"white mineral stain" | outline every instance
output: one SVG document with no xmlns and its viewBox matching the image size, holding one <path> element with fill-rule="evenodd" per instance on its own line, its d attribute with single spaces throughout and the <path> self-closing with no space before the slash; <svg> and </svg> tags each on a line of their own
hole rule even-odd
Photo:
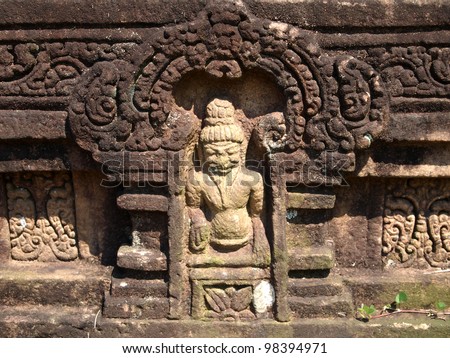
<svg viewBox="0 0 450 358">
<path fill-rule="evenodd" d="M 261 281 L 255 288 L 253 294 L 253 305 L 257 313 L 264 313 L 273 306 L 275 299 L 275 295 L 274 290 L 271 284 L 267 281 Z"/>
<path fill-rule="evenodd" d="M 403 322 L 401 323 L 395 323 L 393 324 L 395 328 L 407 328 L 411 327 L 415 329 L 416 330 L 426 330 L 430 328 L 430 325 L 423 323 L 418 325 L 414 325 L 410 323 Z"/>
<path fill-rule="evenodd" d="M 140 235 L 139 237 L 139 232 L 135 231 L 133 231 L 131 236 L 132 236 L 133 247 L 134 246 L 140 246 L 141 244 Z"/>
</svg>

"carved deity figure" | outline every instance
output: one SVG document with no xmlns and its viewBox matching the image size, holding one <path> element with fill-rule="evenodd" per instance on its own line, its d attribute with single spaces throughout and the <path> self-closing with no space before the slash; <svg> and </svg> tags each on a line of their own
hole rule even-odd
<svg viewBox="0 0 450 358">
<path fill-rule="evenodd" d="M 193 172 L 186 189 L 186 199 L 191 223 L 189 237 L 189 248 L 195 254 L 203 254 L 194 262 L 218 266 L 254 266 L 263 267 L 268 265 L 270 261 L 270 250 L 261 217 L 263 207 L 264 187 L 262 178 L 260 174 L 245 167 L 245 137 L 242 129 L 236 122 L 234 116 L 235 109 L 230 101 L 216 98 L 207 105 L 205 125 L 200 134 L 199 153 L 201 165 L 201 170 Z"/>
</svg>

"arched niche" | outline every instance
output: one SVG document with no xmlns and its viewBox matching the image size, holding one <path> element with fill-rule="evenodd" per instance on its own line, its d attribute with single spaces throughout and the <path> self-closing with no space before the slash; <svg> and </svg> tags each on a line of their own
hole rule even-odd
<svg viewBox="0 0 450 358">
<path fill-rule="evenodd" d="M 258 69 L 244 71 L 240 78 L 219 78 L 202 71 L 193 71 L 185 75 L 173 89 L 173 104 L 172 111 L 188 112 L 198 120 L 198 127 L 201 128 L 206 115 L 205 110 L 208 102 L 213 98 L 225 98 L 232 102 L 235 108 L 235 118 L 245 133 L 247 144 L 245 159 L 252 165 L 261 166 L 263 160 L 267 150 L 262 142 L 263 131 L 267 131 L 267 121 L 276 118 L 279 125 L 283 127 L 280 131 L 289 130 L 289 124 L 285 122 L 284 115 L 286 108 L 286 99 L 283 93 L 270 74 Z M 280 138 L 285 134 L 280 133 Z M 261 127 L 266 124 L 265 128 Z"/>
</svg>

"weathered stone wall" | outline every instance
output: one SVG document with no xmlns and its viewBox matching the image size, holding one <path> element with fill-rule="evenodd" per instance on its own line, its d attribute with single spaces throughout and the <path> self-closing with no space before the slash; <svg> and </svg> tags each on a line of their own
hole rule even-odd
<svg viewBox="0 0 450 358">
<path fill-rule="evenodd" d="M 14 324 L 39 304 L 62 319 L 52 335 L 74 335 L 73 326 L 81 325 L 80 336 L 89 331 L 87 324 L 67 320 L 80 302 L 87 321 L 102 309 L 105 336 L 121 335 L 112 317 L 128 322 L 127 335 L 184 335 L 192 319 L 264 323 L 258 335 L 275 335 L 277 321 L 290 322 L 295 336 L 303 334 L 302 320 L 314 317 L 352 317 L 360 303 L 384 303 L 402 287 L 410 291 L 411 307 L 430 308 L 438 299 L 450 305 L 449 278 L 443 270 L 438 279 L 427 277 L 450 265 L 450 7 L 446 1 L 381 0 L 361 1 L 217 1 L 149 0 L 135 1 L 5 0 L 0 2 L 0 305 L 6 308 L 0 322 L 6 335 L 43 335 L 26 325 Z M 239 334 L 230 326 L 217 326 L 218 332 L 204 333 L 214 325 L 210 321 L 196 335 Z M 212 158 L 223 149 L 230 172 L 221 173 Z M 218 177 L 230 174 L 233 181 L 224 189 Z M 63 287 L 54 298 L 44 288 Z M 175 333 L 168 318 L 183 322 Z M 143 331 L 135 330 L 136 319 L 145 322 Z M 22 297 L 31 290 L 34 298 L 27 304 Z M 417 294 L 417 285 L 426 282 L 422 296 Z M 236 177 L 247 185 L 235 185 Z M 341 335 L 332 329 L 327 335 Z M 346 335 L 357 335 L 351 328 Z"/>
</svg>

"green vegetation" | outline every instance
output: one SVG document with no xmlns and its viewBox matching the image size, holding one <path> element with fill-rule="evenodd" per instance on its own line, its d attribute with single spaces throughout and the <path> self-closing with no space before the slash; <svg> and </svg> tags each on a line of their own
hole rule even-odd
<svg viewBox="0 0 450 358">
<path fill-rule="evenodd" d="M 436 310 L 428 310 L 400 309 L 401 304 L 402 304 L 408 300 L 408 297 L 406 293 L 401 290 L 396 296 L 394 301 L 390 304 L 384 305 L 383 309 L 378 313 L 376 307 L 373 305 L 367 306 L 369 305 L 362 304 L 360 308 L 357 308 L 356 319 L 367 322 L 372 319 L 379 318 L 401 313 L 421 314 L 425 314 L 431 318 L 445 320 L 445 316 L 450 314 L 444 310 L 448 307 L 445 302 L 441 301 L 435 302 Z"/>
</svg>

